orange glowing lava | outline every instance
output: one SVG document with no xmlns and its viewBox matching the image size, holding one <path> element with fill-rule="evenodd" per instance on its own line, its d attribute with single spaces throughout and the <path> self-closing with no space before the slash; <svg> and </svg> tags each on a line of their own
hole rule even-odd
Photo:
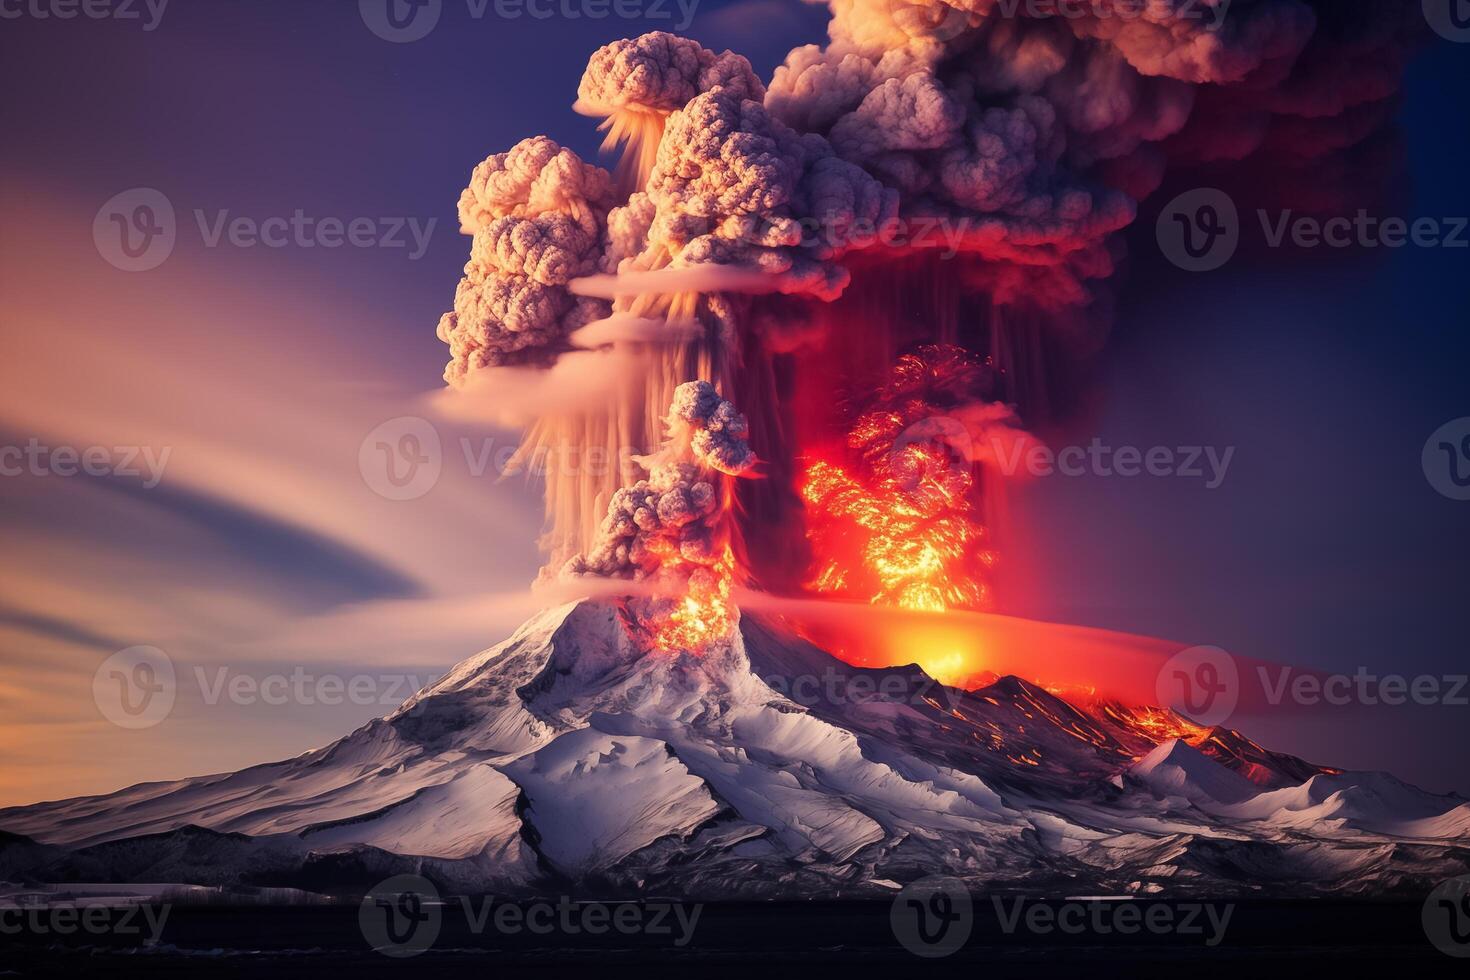
<svg viewBox="0 0 1470 980">
<path fill-rule="evenodd" d="M 878 408 L 859 417 L 845 440 L 851 463 L 819 458 L 807 463 L 798 488 L 806 507 L 808 536 L 817 560 L 807 587 L 816 592 L 914 610 L 940 612 L 954 608 L 984 610 L 990 608 L 989 572 L 997 560 L 980 517 L 975 469 L 963 450 L 964 435 L 937 400 L 948 388 L 963 387 L 981 368 L 967 354 L 954 348 L 929 347 L 900 358 L 889 384 L 878 393 Z"/>
<path fill-rule="evenodd" d="M 974 520 L 962 498 L 968 490 L 969 475 L 954 470 L 935 451 L 912 445 L 896 452 L 911 481 L 888 472 L 867 485 L 836 464 L 817 461 L 807 467 L 799 491 L 816 518 L 809 533 L 821 557 L 809 587 L 821 593 L 860 595 L 873 604 L 936 612 L 954 608 L 987 609 L 990 595 L 982 572 L 995 561 L 994 553 L 977 547 L 986 537 L 985 528 Z"/>
<path fill-rule="evenodd" d="M 727 545 L 719 559 L 690 573 L 683 595 L 660 603 L 646 625 L 653 648 L 666 652 L 682 651 L 699 652 L 707 649 L 710 644 L 728 639 L 734 633 L 735 611 L 731 596 L 735 565 L 733 555 Z"/>
</svg>

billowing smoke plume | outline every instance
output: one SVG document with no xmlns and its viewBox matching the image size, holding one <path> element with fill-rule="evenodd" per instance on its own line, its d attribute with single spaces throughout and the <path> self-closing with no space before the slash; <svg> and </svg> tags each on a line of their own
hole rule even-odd
<svg viewBox="0 0 1470 980">
<path fill-rule="evenodd" d="M 452 359 L 444 374 L 450 384 L 463 385 L 482 369 L 515 365 L 547 365 L 566 347 L 566 334 L 607 314 L 607 303 L 573 294 L 566 288 L 574 278 L 597 271 L 607 213 L 611 203 L 611 178 L 605 170 L 583 163 L 576 154 L 542 135 L 523 141 L 506 153 L 495 154 L 476 167 L 458 205 L 462 232 L 473 236 L 471 255 L 455 295 L 454 310 L 441 317 L 437 336 L 449 345 Z"/>
<path fill-rule="evenodd" d="M 464 229 L 476 239 L 453 309 L 439 325 L 453 357 L 445 377 L 473 389 L 475 377 L 552 373 L 578 356 L 617 355 L 576 398 L 545 404 L 525 447 L 602 449 L 607 459 L 660 442 L 666 406 L 698 379 L 751 412 L 748 434 L 697 412 L 688 454 L 625 490 L 616 472 L 547 473 L 552 563 L 580 553 L 578 571 L 623 577 L 676 550 L 700 557 L 709 497 L 689 465 L 733 472 L 698 454 L 694 441 L 731 433 L 761 456 L 763 480 L 740 481 L 739 520 L 763 531 L 731 537 L 741 573 L 771 584 L 806 564 L 798 460 L 846 433 L 856 394 L 877 389 L 903 353 L 934 342 L 967 349 L 986 365 L 986 387 L 957 398 L 950 415 L 1036 425 L 1063 411 L 1075 378 L 1106 333 L 1128 225 L 1174 168 L 1286 174 L 1272 185 L 1326 204 L 1334 186 L 1371 170 L 1363 164 L 1393 101 L 1418 6 L 1404 0 L 1108 0 L 1050 5 L 1011 0 L 832 0 L 828 44 L 794 49 L 765 86 L 743 57 L 660 32 L 608 45 L 594 54 L 578 89 L 577 110 L 603 118 L 609 146 L 625 148 L 618 181 L 541 136 L 482 163 L 460 205 Z M 519 386 L 491 384 L 487 398 Z"/>
<path fill-rule="evenodd" d="M 961 226 L 959 249 L 990 266 L 975 281 L 999 305 L 1039 308 L 1090 305 L 1113 276 L 1119 253 L 1111 235 L 1132 222 L 1138 203 L 1158 187 L 1171 160 L 1243 158 L 1274 147 L 1297 163 L 1348 149 L 1370 134 L 1350 113 L 1383 104 L 1396 91 L 1400 54 L 1406 47 L 1414 5 L 1394 0 L 1160 0 L 1038 5 L 1010 0 L 834 0 L 829 45 L 796 48 L 773 76 L 766 102 L 773 115 L 803 131 L 824 134 L 840 157 L 857 164 L 900 192 L 905 216 L 934 215 Z"/>
<path fill-rule="evenodd" d="M 624 198 L 647 183 L 667 116 L 685 106 L 698 95 L 718 87 L 740 99 L 763 100 L 765 89 L 745 58 L 727 51 L 717 56 L 694 41 L 663 32 L 655 32 L 633 39 L 616 41 L 598 50 L 591 58 L 580 83 L 574 108 L 583 114 L 605 118 L 599 128 L 607 131 L 604 150 L 626 149 L 618 170 Z"/>
</svg>

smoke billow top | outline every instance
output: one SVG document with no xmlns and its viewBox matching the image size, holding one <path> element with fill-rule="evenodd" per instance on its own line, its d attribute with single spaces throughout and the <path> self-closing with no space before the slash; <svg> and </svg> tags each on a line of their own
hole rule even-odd
<svg viewBox="0 0 1470 980">
<path fill-rule="evenodd" d="M 547 472 L 548 549 L 554 567 L 615 578 L 649 574 L 677 556 L 698 571 L 729 562 L 739 577 L 773 589 L 808 588 L 824 568 L 831 591 L 874 575 L 837 576 L 821 542 L 835 536 L 809 491 L 814 464 L 880 499 L 904 482 L 876 435 L 906 448 L 934 405 L 975 444 L 994 427 L 1040 426 L 1065 409 L 1068 387 L 1106 334 L 1128 226 L 1170 172 L 1270 171 L 1278 191 L 1320 206 L 1361 167 L 1391 109 L 1418 12 L 1407 0 L 1121 0 L 1039 6 L 1019 0 L 832 0 L 828 44 L 795 48 L 765 84 L 741 55 L 658 32 L 598 49 L 576 90 L 576 110 L 600 119 L 617 176 L 538 135 L 476 166 L 458 207 L 463 231 L 474 238 L 464 276 L 437 332 L 452 354 L 444 376 L 469 405 L 528 426 L 523 453 L 574 448 L 614 459 L 655 446 L 648 479 L 627 487 L 616 469 Z M 903 355 L 956 370 L 910 401 L 892 401 Z M 952 482 L 943 518 L 983 513 L 983 478 Z M 977 567 L 973 587 L 951 582 L 949 603 L 985 606 L 990 594 Z M 935 597 L 934 589 L 878 574 L 886 589 Z M 997 560 L 979 529 L 959 549 Z"/>
</svg>

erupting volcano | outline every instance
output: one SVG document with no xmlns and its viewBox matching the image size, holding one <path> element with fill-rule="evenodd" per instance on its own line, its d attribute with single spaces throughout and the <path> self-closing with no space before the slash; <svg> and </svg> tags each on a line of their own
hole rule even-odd
<svg viewBox="0 0 1470 980">
<path fill-rule="evenodd" d="M 99 876 L 141 867 L 156 881 L 350 886 L 409 870 L 456 888 L 734 897 L 876 895 L 932 873 L 1082 894 L 1216 893 L 1259 889 L 1394 892 L 1463 871 L 1470 803 L 1421 792 L 1383 774 L 1348 773 L 1268 750 L 1228 727 L 1199 725 L 1163 706 L 1116 699 L 1109 670 L 1165 658 L 1094 631 L 1040 625 L 1007 650 L 979 648 L 980 626 L 1004 632 L 1006 543 L 995 456 L 1062 423 L 1083 399 L 1126 264 L 1125 229 L 1170 174 L 1275 174 L 1274 187 L 1321 203 L 1340 181 L 1368 178 L 1418 4 L 1363 0 L 1160 0 L 1123 19 L 1105 2 L 1071 14 L 1022 13 L 990 0 L 833 0 L 829 44 L 796 48 L 766 84 L 743 57 L 659 32 L 597 50 L 576 90 L 578 112 L 602 119 L 617 176 L 542 134 L 476 165 L 458 204 L 471 255 L 438 335 L 450 348 L 440 406 L 525 429 L 520 459 L 547 459 L 544 583 L 576 593 L 383 717 L 324 749 L 267 767 L 0 812 L 0 828 L 39 839 L 0 847 L 0 861 L 39 875 Z"/>
</svg>

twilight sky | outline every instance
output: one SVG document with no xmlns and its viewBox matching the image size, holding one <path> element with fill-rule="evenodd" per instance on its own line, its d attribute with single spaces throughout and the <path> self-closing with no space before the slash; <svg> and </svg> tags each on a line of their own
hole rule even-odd
<svg viewBox="0 0 1470 980">
<path fill-rule="evenodd" d="M 464 3 L 447 0 L 439 27 L 417 43 L 390 44 L 366 29 L 354 2 L 251 1 L 169 5 L 154 30 L 121 20 L 1 20 L 4 142 L 0 168 L 0 447 L 104 447 L 114 469 L 138 446 L 141 474 L 0 476 L 4 552 L 0 620 L 0 805 L 112 790 L 136 781 L 224 771 L 307 751 L 380 714 L 459 659 L 499 640 L 531 610 L 540 501 L 524 477 L 497 481 L 492 460 L 514 435 L 441 423 L 443 475 L 417 500 L 386 500 L 363 480 L 358 450 L 380 422 L 422 412 L 446 358 L 433 326 L 450 302 L 467 251 L 453 209 L 471 167 L 485 156 L 541 131 L 592 159 L 600 137 L 570 106 L 586 55 L 608 39 L 677 26 L 681 7 L 662 3 L 668 19 L 474 19 Z M 1115 445 L 1235 447 L 1228 475 L 1216 490 L 1184 478 L 1054 477 L 1015 489 L 1000 600 L 1007 613 L 1162 637 L 1330 671 L 1439 676 L 1466 672 L 1463 599 L 1470 569 L 1470 505 L 1435 493 L 1420 466 L 1421 447 L 1440 424 L 1470 414 L 1463 324 L 1470 249 L 1250 250 L 1213 274 L 1181 273 L 1160 256 L 1147 210 L 1129 238 L 1134 257 L 1114 338 L 1103 360 L 1098 408 L 1071 436 Z M 1268 745 L 1332 764 L 1388 770 L 1432 789 L 1470 791 L 1470 704 L 1422 709 L 1346 708 L 1238 718 L 1230 722 Z M 1400 115 L 1402 166 L 1376 213 L 1411 218 L 1470 215 L 1470 110 L 1454 96 L 1470 84 L 1470 48 L 1438 42 L 1413 62 Z M 826 11 L 791 0 L 702 1 L 687 33 L 710 47 L 745 52 L 764 77 L 792 45 L 820 38 Z M 93 672 L 113 652 L 142 643 L 167 651 L 181 678 L 174 712 L 154 728 L 125 732 L 101 717 L 92 695 Z M 157 269 L 127 273 L 108 263 L 94 242 L 94 217 L 110 197 L 137 186 L 161 190 L 178 215 L 175 249 Z M 364 219 L 374 246 L 271 245 L 212 233 L 237 218 L 294 220 Z M 367 695 L 339 705 L 249 695 L 252 682 L 301 675 L 367 678 Z M 214 695 L 238 677 L 244 696 Z M 149 487 L 148 458 L 164 467 Z"/>
</svg>

